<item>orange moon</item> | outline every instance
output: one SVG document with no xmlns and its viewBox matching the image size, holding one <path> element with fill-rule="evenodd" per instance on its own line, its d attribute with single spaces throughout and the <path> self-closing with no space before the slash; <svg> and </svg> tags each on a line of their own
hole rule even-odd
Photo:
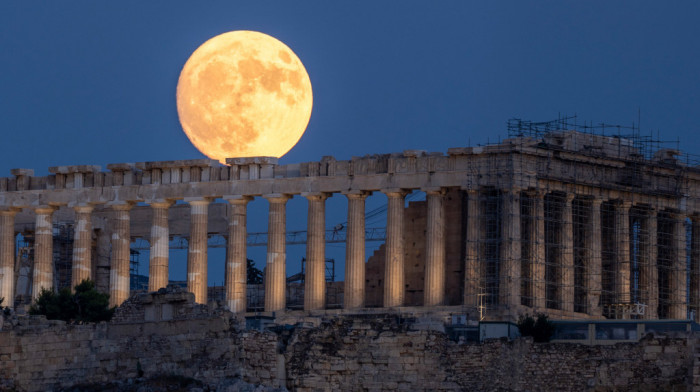
<svg viewBox="0 0 700 392">
<path fill-rule="evenodd" d="M 185 64 L 180 74 L 176 94 L 178 114 L 183 130 L 197 149 L 207 156 L 225 163 L 225 158 L 260 156 L 280 157 L 289 151 L 298 141 L 306 129 L 310 118 L 313 100 L 310 79 L 302 63 L 292 50 L 279 40 L 263 33 L 251 31 L 232 31 L 211 38 L 194 51 Z"/>
</svg>

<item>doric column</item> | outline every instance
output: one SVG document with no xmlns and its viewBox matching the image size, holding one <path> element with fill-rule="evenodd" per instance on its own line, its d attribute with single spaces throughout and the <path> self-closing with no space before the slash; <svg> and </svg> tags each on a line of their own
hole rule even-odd
<svg viewBox="0 0 700 392">
<path fill-rule="evenodd" d="M 52 215 L 56 207 L 48 206 L 42 206 L 34 210 L 36 217 L 34 251 L 34 263 L 32 293 L 32 300 L 38 298 L 42 288 L 48 290 L 53 290 L 54 286 L 53 271 L 54 273 L 53 258 L 53 236 Z"/>
<path fill-rule="evenodd" d="M 386 194 L 388 199 L 386 241 L 385 273 L 383 306 L 388 307 L 403 306 L 405 293 L 404 280 L 404 246 L 403 229 L 404 203 L 406 192 L 402 190 L 397 189 L 395 190 L 383 190 L 382 192 Z"/>
<path fill-rule="evenodd" d="M 150 234 L 150 250 L 149 273 L 149 291 L 156 291 L 167 286 L 169 281 L 169 234 L 168 211 L 169 207 L 174 203 L 170 200 L 158 200 L 150 203 L 153 212 L 151 229 Z"/>
<path fill-rule="evenodd" d="M 568 312 L 574 312 L 574 306 L 575 289 L 574 266 L 573 243 L 573 227 L 572 202 L 575 196 L 574 194 L 567 194 L 564 199 L 564 203 L 562 207 L 561 216 L 560 234 L 559 237 L 561 241 L 560 247 L 561 277 L 561 310 Z"/>
<path fill-rule="evenodd" d="M 302 195 L 308 199 L 308 206 L 306 258 L 304 302 L 304 310 L 310 310 L 325 309 L 326 301 L 325 258 L 325 201 L 328 195 L 324 193 L 307 193 Z"/>
<path fill-rule="evenodd" d="M 0 210 L 0 298 L 4 298 L 3 306 L 14 308 L 15 290 L 15 241 L 14 226 L 15 216 L 18 210 L 13 208 Z"/>
<path fill-rule="evenodd" d="M 247 308 L 247 214 L 247 204 L 253 198 L 249 196 L 233 196 L 226 198 L 232 207 L 228 225 L 228 238 L 226 258 L 226 270 L 225 274 L 226 290 L 226 301 L 230 311 L 236 313 L 245 312 Z"/>
<path fill-rule="evenodd" d="M 501 198 L 502 202 L 501 211 L 501 240 L 500 255 L 501 263 L 499 271 L 500 276 L 499 295 L 499 303 L 509 308 L 515 307 L 520 305 L 520 283 L 521 241 L 520 218 L 520 190 L 516 188 L 512 189 L 502 190 Z"/>
<path fill-rule="evenodd" d="M 480 221 L 479 212 L 479 192 L 475 189 L 466 189 L 467 199 L 466 236 L 465 247 L 465 262 L 464 301 L 464 305 L 470 308 L 475 308 L 479 306 L 479 300 L 478 296 L 481 292 L 482 273 L 478 256 L 479 256 Z"/>
<path fill-rule="evenodd" d="M 630 290 L 630 278 L 631 274 L 630 261 L 630 251 L 629 210 L 631 206 L 631 202 L 627 201 L 621 201 L 616 208 L 615 221 L 616 237 L 615 241 L 617 257 L 614 269 L 614 289 L 616 294 L 615 299 L 617 303 L 628 303 L 631 301 Z"/>
<path fill-rule="evenodd" d="M 112 248 L 111 243 L 111 233 L 104 228 L 94 232 L 95 238 L 95 250 L 96 254 L 94 258 L 95 262 L 94 264 L 95 287 L 98 292 L 106 294 L 110 294 L 111 252 Z"/>
<path fill-rule="evenodd" d="M 72 290 L 84 280 L 91 279 L 92 274 L 91 267 L 92 230 L 91 215 L 94 208 L 91 204 L 73 207 L 76 213 L 74 231 L 73 256 L 71 287 Z"/>
<path fill-rule="evenodd" d="M 444 233 L 445 229 L 444 214 L 444 189 L 425 189 L 427 197 L 427 212 L 426 245 L 425 280 L 424 295 L 424 306 L 444 305 L 445 293 L 445 237 Z"/>
<path fill-rule="evenodd" d="M 640 280 L 639 284 L 640 288 L 641 302 L 647 305 L 644 318 L 649 319 L 658 319 L 658 302 L 659 298 L 657 254 L 658 254 L 657 239 L 657 211 L 653 208 L 648 210 L 646 217 L 642 222 L 642 233 L 644 233 L 645 241 L 640 241 L 640 248 L 639 253 L 640 261 L 639 265 L 640 273 Z"/>
<path fill-rule="evenodd" d="M 207 253 L 208 249 L 208 209 L 211 199 L 207 198 L 197 198 L 192 200 L 185 199 L 190 205 L 191 209 L 190 216 L 190 232 L 187 267 L 187 290 L 195 294 L 195 303 L 207 304 L 207 293 L 208 281 L 207 277 L 208 265 Z"/>
<path fill-rule="evenodd" d="M 268 312 L 284 310 L 286 306 L 286 237 L 286 203 L 291 196 L 284 194 L 272 194 L 263 196 L 269 201 L 268 238 L 267 261 L 265 277 L 265 311 Z"/>
<path fill-rule="evenodd" d="M 130 287 L 130 217 L 129 212 L 132 206 L 132 203 L 112 204 L 115 214 L 113 222 L 112 237 L 112 252 L 110 274 L 110 306 L 119 306 L 129 297 Z"/>
<path fill-rule="evenodd" d="M 344 193 L 348 200 L 348 209 L 346 251 L 345 281 L 344 294 L 344 308 L 350 309 L 363 307 L 365 302 L 365 201 L 368 195 L 368 192 L 359 191 L 350 193 Z"/>
<path fill-rule="evenodd" d="M 602 289 L 602 239 L 601 210 L 602 200 L 597 198 L 590 201 L 589 224 L 585 239 L 586 247 L 588 250 L 587 254 L 586 267 L 588 275 L 586 281 L 587 302 L 586 306 L 588 314 L 594 316 L 601 316 L 600 298 Z"/>
<path fill-rule="evenodd" d="M 687 284 L 686 280 L 687 276 L 686 267 L 687 269 L 686 246 L 686 231 L 685 224 L 686 214 L 679 213 L 671 215 L 674 220 L 673 229 L 673 238 L 675 250 L 675 256 L 672 260 L 671 271 L 671 279 L 670 318 L 675 319 L 687 319 Z"/>
<path fill-rule="evenodd" d="M 690 303 L 694 311 L 694 319 L 696 322 L 700 322 L 700 215 L 696 214 L 691 217 L 692 221 L 691 252 L 691 256 L 690 261 L 691 261 L 690 294 Z"/>
<path fill-rule="evenodd" d="M 536 191 L 533 195 L 533 226 L 534 232 L 530 236 L 530 246 L 533 256 L 531 260 L 531 268 L 533 308 L 544 310 L 546 306 L 546 288 L 545 239 L 545 227 L 544 202 L 545 192 L 541 191 Z"/>
</svg>

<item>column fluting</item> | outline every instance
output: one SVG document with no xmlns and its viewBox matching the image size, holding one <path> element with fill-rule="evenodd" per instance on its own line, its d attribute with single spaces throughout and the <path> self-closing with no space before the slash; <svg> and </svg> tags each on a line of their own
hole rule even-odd
<svg viewBox="0 0 700 392">
<path fill-rule="evenodd" d="M 356 193 L 344 193 L 348 200 L 348 214 L 346 244 L 346 257 L 345 276 L 344 299 L 344 308 L 360 308 L 364 306 L 365 300 L 365 201 L 368 195 L 366 192 L 359 191 Z"/>
<path fill-rule="evenodd" d="M 388 307 L 403 306 L 405 294 L 404 279 L 404 226 L 403 222 L 404 214 L 404 203 L 406 192 L 402 190 L 381 191 L 386 194 L 388 199 L 386 241 L 385 273 L 383 306 Z"/>
<path fill-rule="evenodd" d="M 15 209 L 0 210 L 0 298 L 4 298 L 3 306 L 14 308 L 15 290 L 15 244 L 14 223 L 17 210 Z"/>
<path fill-rule="evenodd" d="M 34 263 L 32 293 L 32 300 L 36 299 L 40 294 L 42 289 L 50 290 L 54 290 L 53 244 L 53 234 L 52 215 L 56 208 L 49 206 L 45 206 L 34 209 L 36 217 L 34 251 Z"/>
<path fill-rule="evenodd" d="M 226 298 L 227 304 L 230 310 L 235 313 L 245 312 L 247 308 L 247 205 L 252 198 L 248 196 L 241 196 L 237 197 L 226 198 L 231 205 L 231 213 L 228 224 L 228 238 L 226 260 Z"/>
<path fill-rule="evenodd" d="M 129 298 L 130 286 L 130 218 L 129 212 L 133 206 L 129 203 L 112 205 L 114 215 L 111 244 L 112 244 L 112 253 L 110 273 L 110 306 L 119 306 L 124 301 Z"/>
<path fill-rule="evenodd" d="M 208 251 L 208 207 L 210 203 L 210 199 L 206 198 L 185 201 L 190 204 L 190 234 L 188 251 L 187 274 L 187 290 L 195 294 L 195 302 L 202 304 L 207 304 L 207 294 L 208 280 L 207 276 L 208 268 L 208 261 L 207 257 Z"/>
<path fill-rule="evenodd" d="M 444 219 L 444 190 L 427 190 L 427 212 L 426 245 L 425 282 L 424 293 L 424 306 L 429 306 L 444 305 L 445 295 L 445 243 L 444 228 L 445 224 Z"/>
<path fill-rule="evenodd" d="M 265 312 L 285 310 L 286 304 L 286 204 L 290 197 L 289 195 L 279 194 L 263 196 L 269 201 L 268 232 L 268 238 L 267 261 L 265 275 Z"/>
<path fill-rule="evenodd" d="M 326 305 L 325 255 L 325 201 L 328 195 L 323 193 L 316 193 L 314 194 L 303 194 L 308 200 L 308 223 L 306 253 L 305 286 L 304 297 L 304 310 L 311 310 L 324 309 Z"/>
<path fill-rule="evenodd" d="M 168 200 L 150 202 L 153 215 L 150 236 L 149 287 L 149 291 L 156 291 L 167 286 L 169 281 L 169 232 L 168 211 L 173 202 Z"/>
<path fill-rule="evenodd" d="M 92 229 L 91 214 L 94 208 L 92 205 L 84 205 L 74 207 L 76 214 L 74 230 L 73 259 L 71 285 L 72 290 L 84 280 L 92 278 L 92 261 L 91 257 L 92 243 Z"/>
</svg>

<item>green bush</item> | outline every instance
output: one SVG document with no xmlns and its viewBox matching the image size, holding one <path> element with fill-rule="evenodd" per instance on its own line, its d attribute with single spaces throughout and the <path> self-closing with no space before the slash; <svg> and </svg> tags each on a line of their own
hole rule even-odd
<svg viewBox="0 0 700 392">
<path fill-rule="evenodd" d="M 517 325 L 520 332 L 521 336 L 532 336 L 535 342 L 541 343 L 544 342 L 549 342 L 555 331 L 555 327 L 545 314 L 538 314 L 536 319 L 529 315 L 521 316 Z"/>
<path fill-rule="evenodd" d="M 52 290 L 42 289 L 39 296 L 29 309 L 29 314 L 34 315 L 45 315 L 47 319 L 55 319 L 67 321 L 90 322 L 110 321 L 115 309 L 109 307 L 109 295 L 100 293 L 96 290 L 92 281 L 88 280 L 83 280 L 80 284 L 75 287 L 75 293 L 71 293 L 69 289 L 65 288 L 56 293 Z"/>
</svg>

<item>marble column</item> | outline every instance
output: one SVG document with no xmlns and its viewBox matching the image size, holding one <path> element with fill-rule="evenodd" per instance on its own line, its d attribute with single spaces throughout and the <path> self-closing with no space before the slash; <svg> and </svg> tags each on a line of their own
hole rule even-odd
<svg viewBox="0 0 700 392">
<path fill-rule="evenodd" d="M 567 194 L 564 199 L 564 203 L 562 207 L 561 216 L 560 234 L 559 236 L 561 243 L 560 249 L 561 275 L 561 309 L 566 312 L 574 312 L 575 287 L 574 258 L 572 202 L 575 196 L 574 194 Z"/>
<path fill-rule="evenodd" d="M 499 303 L 508 308 L 514 308 L 520 305 L 521 245 L 520 208 L 520 190 L 514 187 L 513 189 L 503 190 L 501 194 L 501 232 L 500 261 L 499 277 L 500 281 L 499 290 Z"/>
<path fill-rule="evenodd" d="M 312 310 L 325 309 L 326 303 L 325 257 L 325 201 L 328 195 L 324 193 L 308 193 L 302 195 L 308 199 L 308 223 L 306 253 L 305 288 L 304 299 L 304 310 Z"/>
<path fill-rule="evenodd" d="M 226 301 L 229 308 L 233 313 L 238 313 L 245 312 L 247 308 L 247 203 L 253 199 L 249 196 L 234 196 L 227 199 L 231 206 L 231 213 L 228 224 L 228 238 L 226 258 L 226 269 L 225 273 L 226 279 Z"/>
<path fill-rule="evenodd" d="M 208 268 L 208 209 L 211 199 L 207 198 L 198 198 L 190 200 L 186 199 L 184 200 L 190 204 L 190 232 L 187 267 L 187 289 L 195 295 L 195 303 L 206 304 L 208 299 L 207 296 L 208 280 L 207 276 Z"/>
<path fill-rule="evenodd" d="M 640 280 L 639 284 L 640 288 L 641 302 L 647 305 L 644 318 L 647 319 L 658 319 L 658 313 L 659 294 L 658 281 L 658 271 L 657 256 L 658 252 L 657 239 L 657 211 L 654 209 L 649 209 L 645 218 L 642 222 L 641 227 L 644 241 L 640 241 L 640 249 L 639 253 L 640 259 L 640 263 L 639 267 L 640 273 Z"/>
<path fill-rule="evenodd" d="M 405 294 L 404 279 L 404 223 L 404 203 L 406 192 L 402 190 L 383 190 L 382 192 L 386 194 L 388 199 L 386 241 L 385 272 L 383 306 L 390 307 L 403 306 Z"/>
<path fill-rule="evenodd" d="M 91 279 L 92 275 L 91 265 L 92 265 L 91 253 L 92 247 L 92 229 L 91 214 L 94 208 L 92 205 L 74 206 L 75 214 L 76 212 L 74 231 L 73 256 L 71 287 L 72 290 L 84 280 Z"/>
<path fill-rule="evenodd" d="M 465 262 L 464 301 L 464 305 L 470 308 L 475 308 L 479 306 L 479 295 L 482 291 L 482 275 L 481 264 L 479 260 L 480 220 L 479 211 L 479 192 L 475 189 L 465 189 L 467 196 L 467 204 L 465 252 Z"/>
<path fill-rule="evenodd" d="M 18 210 L 13 208 L 0 210 L 0 298 L 5 298 L 1 305 L 14 308 L 15 290 L 15 237 L 14 226 L 15 216 Z"/>
<path fill-rule="evenodd" d="M 347 227 L 346 250 L 345 280 L 344 293 L 344 308 L 349 309 L 360 308 L 364 307 L 365 299 L 365 201 L 368 195 L 366 192 L 359 191 L 352 193 L 344 193 L 348 200 L 348 214 Z"/>
<path fill-rule="evenodd" d="M 152 209 L 152 222 L 150 234 L 149 280 L 148 289 L 151 293 L 167 286 L 169 281 L 169 233 L 168 210 L 173 203 L 171 200 L 157 200 L 149 203 Z"/>
<path fill-rule="evenodd" d="M 124 203 L 122 204 L 115 204 L 111 206 L 114 211 L 111 246 L 112 244 L 112 252 L 110 274 L 110 306 L 120 306 L 125 300 L 129 298 L 130 288 L 130 214 L 132 203 Z"/>
<path fill-rule="evenodd" d="M 444 305 L 445 297 L 445 244 L 444 199 L 445 189 L 425 189 L 427 200 L 426 254 L 425 271 L 424 306 L 429 306 Z"/>
<path fill-rule="evenodd" d="M 691 249 L 690 268 L 691 268 L 690 287 L 690 303 L 694 311 L 694 319 L 696 322 L 700 322 L 700 215 L 696 214 L 691 216 L 692 222 Z"/>
<path fill-rule="evenodd" d="M 268 312 L 285 310 L 286 304 L 286 204 L 291 196 L 284 194 L 273 194 L 264 196 L 269 202 L 268 236 L 267 261 L 265 275 L 265 311 Z"/>
<path fill-rule="evenodd" d="M 587 297 L 586 307 L 588 315 L 598 316 L 602 316 L 602 310 L 600 306 L 600 299 L 602 288 L 602 238 L 601 211 L 602 199 L 596 198 L 590 201 L 589 220 L 589 224 L 587 228 L 585 240 L 586 248 L 588 249 L 586 262 L 587 276 L 585 280 Z"/>
<path fill-rule="evenodd" d="M 672 215 L 674 220 L 673 229 L 673 238 L 675 250 L 675 257 L 672 261 L 671 270 L 671 282 L 670 286 L 671 290 L 670 307 L 670 318 L 675 319 L 687 319 L 687 280 L 687 271 L 686 232 L 685 223 L 686 215 L 682 213 Z"/>
<path fill-rule="evenodd" d="M 632 203 L 628 201 L 622 201 L 616 207 L 615 221 L 616 236 L 615 240 L 617 257 L 614 267 L 614 279 L 615 301 L 618 303 L 629 303 L 631 299 L 630 293 L 631 289 L 630 282 L 631 273 L 630 252 L 629 211 Z"/>
<path fill-rule="evenodd" d="M 532 218 L 534 221 L 532 225 L 534 231 L 530 236 L 530 246 L 533 257 L 531 263 L 532 292 L 534 308 L 544 310 L 546 306 L 546 278 L 545 249 L 545 229 L 544 202 L 545 192 L 537 191 L 533 195 L 533 209 Z"/>
<path fill-rule="evenodd" d="M 42 206 L 34 210 L 36 216 L 34 250 L 34 263 L 32 293 L 32 300 L 35 300 L 40 294 L 42 289 L 50 290 L 54 290 L 54 284 L 53 245 L 53 233 L 52 216 L 55 208 L 51 206 Z"/>
</svg>

